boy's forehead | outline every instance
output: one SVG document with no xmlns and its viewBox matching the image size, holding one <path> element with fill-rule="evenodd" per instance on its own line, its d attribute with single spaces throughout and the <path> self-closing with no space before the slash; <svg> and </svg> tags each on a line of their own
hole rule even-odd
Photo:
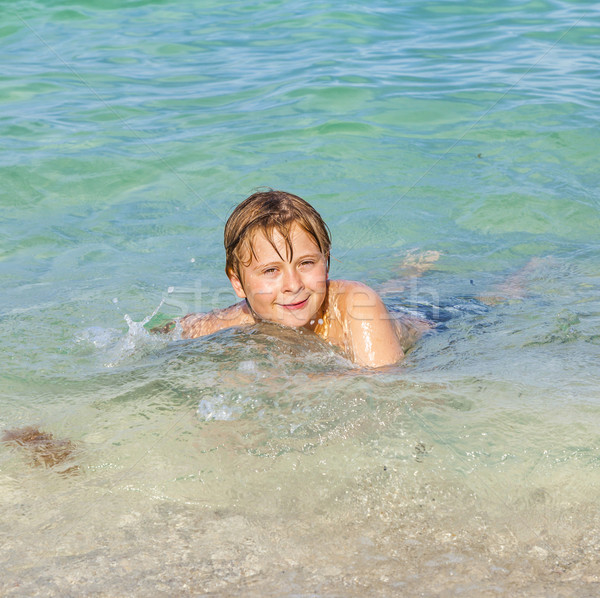
<svg viewBox="0 0 600 598">
<path fill-rule="evenodd" d="M 289 261 L 289 247 L 283 234 L 275 227 L 270 233 L 270 239 L 265 229 L 259 229 L 255 231 L 249 236 L 247 245 L 244 253 L 249 254 L 242 257 L 251 258 L 251 262 L 261 262 L 284 258 Z M 293 224 L 289 231 L 288 238 L 294 254 L 306 252 L 321 252 L 315 241 L 304 229 L 296 224 Z"/>
</svg>

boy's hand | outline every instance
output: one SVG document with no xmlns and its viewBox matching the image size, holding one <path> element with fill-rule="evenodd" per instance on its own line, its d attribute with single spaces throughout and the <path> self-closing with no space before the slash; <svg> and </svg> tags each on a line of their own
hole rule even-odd
<svg viewBox="0 0 600 598">
<path fill-rule="evenodd" d="M 176 325 L 175 321 L 171 321 L 163 325 L 157 326 L 156 326 L 150 329 L 149 332 L 154 334 L 161 333 L 165 333 L 165 334 L 170 332 L 174 329 Z"/>
</svg>

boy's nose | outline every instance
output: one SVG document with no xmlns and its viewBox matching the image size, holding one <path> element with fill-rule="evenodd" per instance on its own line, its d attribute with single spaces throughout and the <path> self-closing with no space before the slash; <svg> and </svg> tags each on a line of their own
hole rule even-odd
<svg viewBox="0 0 600 598">
<path fill-rule="evenodd" d="M 292 293 L 296 293 L 301 290 L 303 285 L 301 278 L 298 273 L 294 268 L 290 268 L 285 271 L 283 279 L 284 285 L 283 291 Z"/>
</svg>

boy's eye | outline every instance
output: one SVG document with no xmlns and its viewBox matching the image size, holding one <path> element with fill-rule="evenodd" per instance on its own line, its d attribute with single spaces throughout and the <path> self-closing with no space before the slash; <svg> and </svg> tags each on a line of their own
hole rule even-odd
<svg viewBox="0 0 600 598">
<path fill-rule="evenodd" d="M 312 265 L 316 262 L 313 260 L 303 260 L 301 263 L 302 266 L 308 265 Z"/>
<path fill-rule="evenodd" d="M 271 275 L 275 273 L 278 270 L 275 268 L 268 268 L 263 271 L 263 274 Z"/>
</svg>

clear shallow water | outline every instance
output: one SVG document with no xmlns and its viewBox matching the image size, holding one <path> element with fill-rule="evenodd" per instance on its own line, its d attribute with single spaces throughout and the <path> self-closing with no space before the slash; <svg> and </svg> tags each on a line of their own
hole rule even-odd
<svg viewBox="0 0 600 598">
<path fill-rule="evenodd" d="M 32 425 L 77 444 L 78 476 L 32 466 L 26 452 L 0 447 L 2 530 L 0 587 L 5 595 L 354 595 L 596 595 L 600 523 L 598 516 L 600 444 L 598 254 L 599 207 L 597 166 L 599 10 L 594 3 L 543 2 L 511 4 L 447 2 L 334 6 L 326 3 L 196 3 L 19 2 L 2 7 L 0 103 L 1 315 L 0 426 L 4 428 Z M 335 236 L 332 276 L 360 279 L 385 292 L 409 251 L 440 250 L 443 256 L 426 276 L 405 285 L 404 298 L 437 303 L 488 292 L 539 257 L 524 279 L 525 296 L 480 314 L 466 313 L 420 343 L 402 366 L 379 373 L 363 372 L 315 339 L 266 327 L 189 342 L 148 336 L 138 324 L 157 310 L 169 316 L 226 305 L 235 299 L 223 274 L 222 225 L 233 206 L 261 184 L 290 190 L 311 200 L 326 218 Z"/>
</svg>

